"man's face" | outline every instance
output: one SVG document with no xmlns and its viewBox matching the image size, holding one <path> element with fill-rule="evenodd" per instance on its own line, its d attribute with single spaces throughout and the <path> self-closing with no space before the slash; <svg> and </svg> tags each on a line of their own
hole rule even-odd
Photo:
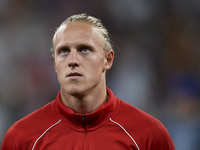
<svg viewBox="0 0 200 150">
<path fill-rule="evenodd" d="M 58 80 L 61 86 L 61 89 L 71 95 L 76 95 L 78 96 L 83 95 L 95 88 L 99 87 L 104 86 L 105 80 L 105 70 L 108 70 L 112 65 L 113 57 L 113 51 L 111 51 L 106 54 L 104 54 L 102 45 L 99 39 L 100 38 L 98 29 L 88 24 L 84 23 L 69 23 L 60 27 L 56 34 L 53 42 L 54 50 L 54 56 L 53 54 L 54 62 L 54 66 L 57 72 Z M 110 60 L 108 57 L 112 57 Z"/>
</svg>

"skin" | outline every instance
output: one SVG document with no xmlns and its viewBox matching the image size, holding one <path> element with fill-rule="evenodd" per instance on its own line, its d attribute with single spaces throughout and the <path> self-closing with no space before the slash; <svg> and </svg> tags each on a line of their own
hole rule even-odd
<svg viewBox="0 0 200 150">
<path fill-rule="evenodd" d="M 106 83 L 105 77 L 106 71 L 112 67 L 114 56 L 113 50 L 109 50 L 106 54 L 103 50 L 103 46 L 100 39 L 100 31 L 96 28 L 86 23 L 69 23 L 61 26 L 58 30 L 55 35 L 53 43 L 54 51 L 53 57 L 54 63 L 54 67 L 57 73 L 58 80 L 61 86 L 61 99 L 64 105 L 69 107 L 76 113 L 82 113 L 82 114 L 94 112 L 99 106 L 107 101 L 108 97 L 106 90 Z"/>
</svg>

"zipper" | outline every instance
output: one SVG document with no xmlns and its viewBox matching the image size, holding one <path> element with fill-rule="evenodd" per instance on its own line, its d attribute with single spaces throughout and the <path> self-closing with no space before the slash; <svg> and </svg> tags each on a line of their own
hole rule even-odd
<svg viewBox="0 0 200 150">
<path fill-rule="evenodd" d="M 82 120 L 83 122 L 85 118 L 85 114 L 82 114 Z"/>
<path fill-rule="evenodd" d="M 85 121 L 85 114 L 82 114 L 82 119 L 84 132 L 84 141 L 83 150 L 87 150 L 87 125 Z"/>
</svg>

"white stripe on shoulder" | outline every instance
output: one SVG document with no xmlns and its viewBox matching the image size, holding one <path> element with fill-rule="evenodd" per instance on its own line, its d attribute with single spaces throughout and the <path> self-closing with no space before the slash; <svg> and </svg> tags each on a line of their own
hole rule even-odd
<svg viewBox="0 0 200 150">
<path fill-rule="evenodd" d="M 124 127 L 118 123 L 114 121 L 110 118 L 109 118 L 111 122 L 115 123 L 116 124 L 129 136 L 136 146 L 138 150 L 140 150 L 139 147 L 136 142 L 133 138 L 125 129 L 126 128 L 122 128 Z"/>
<path fill-rule="evenodd" d="M 44 136 L 45 133 L 47 132 L 53 127 L 61 122 L 61 118 L 60 120 L 51 126 L 39 137 L 37 139 L 34 144 L 32 148 L 32 150 L 34 150 L 36 144 L 41 137 Z"/>
</svg>

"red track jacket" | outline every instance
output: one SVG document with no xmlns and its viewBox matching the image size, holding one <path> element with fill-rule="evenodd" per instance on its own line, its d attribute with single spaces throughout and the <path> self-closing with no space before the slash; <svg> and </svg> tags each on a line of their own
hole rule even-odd
<svg viewBox="0 0 200 150">
<path fill-rule="evenodd" d="M 7 132 L 3 141 L 1 148 L 1 150 L 175 150 L 173 143 L 166 129 L 159 121 L 148 114 L 115 97 L 111 90 L 107 89 L 109 95 L 109 99 L 107 103 L 102 105 L 93 113 L 86 114 L 84 115 L 75 113 L 68 107 L 62 104 L 59 92 L 56 99 L 43 107 L 15 123 Z"/>
</svg>

